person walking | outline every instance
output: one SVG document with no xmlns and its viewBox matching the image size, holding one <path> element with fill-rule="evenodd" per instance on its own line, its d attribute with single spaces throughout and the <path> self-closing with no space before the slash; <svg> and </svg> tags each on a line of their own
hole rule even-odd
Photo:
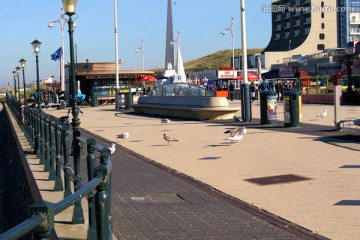
<svg viewBox="0 0 360 240">
<path fill-rule="evenodd" d="M 229 90 L 230 96 L 230 100 L 233 101 L 234 96 L 234 92 L 235 88 L 233 83 L 234 82 L 230 81 Z"/>
<path fill-rule="evenodd" d="M 254 102 L 255 100 L 256 86 L 253 80 L 250 85 L 251 97 L 251 102 Z"/>
</svg>

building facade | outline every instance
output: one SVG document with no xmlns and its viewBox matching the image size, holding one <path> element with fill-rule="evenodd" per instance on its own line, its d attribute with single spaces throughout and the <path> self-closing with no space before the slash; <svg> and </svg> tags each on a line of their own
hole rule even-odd
<svg viewBox="0 0 360 240">
<path fill-rule="evenodd" d="M 338 34 L 340 26 L 338 19 L 344 9 L 339 9 L 340 0 L 336 1 L 314 0 L 273 0 L 270 9 L 272 16 L 272 35 L 269 43 L 262 53 L 265 55 L 265 67 L 270 68 L 272 64 L 280 64 L 291 60 L 292 56 L 301 55 L 307 55 L 317 53 L 329 48 L 337 48 L 340 44 Z"/>
</svg>

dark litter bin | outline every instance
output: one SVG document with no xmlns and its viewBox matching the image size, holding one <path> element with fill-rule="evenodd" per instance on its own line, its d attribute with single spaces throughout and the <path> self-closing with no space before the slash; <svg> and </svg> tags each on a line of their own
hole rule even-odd
<svg viewBox="0 0 360 240">
<path fill-rule="evenodd" d="M 119 93 L 118 96 L 118 108 L 121 109 L 125 109 L 125 94 L 123 93 Z"/>
<path fill-rule="evenodd" d="M 132 104 L 133 104 L 133 99 L 132 94 L 131 92 L 127 92 L 126 94 L 125 92 L 125 109 L 130 109 Z"/>
<path fill-rule="evenodd" d="M 302 125 L 302 112 L 301 97 L 301 93 L 302 92 L 293 90 L 294 91 L 287 91 L 283 93 L 284 99 L 283 97 L 284 103 L 284 126 L 287 127 L 301 127 Z"/>
<path fill-rule="evenodd" d="M 98 102 L 97 93 L 96 92 L 92 92 L 91 95 L 91 107 L 97 107 L 98 106 Z"/>
<path fill-rule="evenodd" d="M 277 124 L 277 96 L 275 91 L 263 91 L 261 92 L 260 93 L 260 108 L 261 124 Z"/>
</svg>

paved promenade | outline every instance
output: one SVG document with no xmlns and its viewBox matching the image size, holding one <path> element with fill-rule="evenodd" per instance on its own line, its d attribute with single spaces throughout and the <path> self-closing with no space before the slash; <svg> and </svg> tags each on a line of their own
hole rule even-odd
<svg viewBox="0 0 360 240">
<path fill-rule="evenodd" d="M 358 183 L 360 179 L 359 169 L 360 133 L 354 126 L 344 131 L 333 131 L 334 109 L 329 105 L 310 105 L 304 104 L 302 108 L 304 125 L 300 128 L 283 128 L 283 106 L 278 102 L 278 124 L 273 126 L 259 125 L 259 101 L 253 103 L 253 120 L 249 123 L 235 123 L 231 121 L 205 122 L 174 119 L 167 125 L 162 125 L 157 117 L 137 115 L 129 111 L 115 110 L 113 105 L 81 108 L 84 114 L 79 116 L 82 128 L 103 138 L 109 145 L 113 142 L 149 159 L 212 187 L 217 190 L 304 228 L 329 239 L 360 239 L 360 187 Z M 262 220 L 257 220 L 264 229 L 254 234 L 246 230 L 243 236 L 227 233 L 228 239 L 298 239 L 298 237 L 273 228 Z M 128 203 L 134 201 L 140 203 L 155 202 L 141 188 L 151 188 L 154 179 L 165 181 L 156 177 L 151 169 L 147 178 L 137 180 L 134 184 L 139 186 L 139 191 L 120 196 L 122 201 Z M 238 211 L 231 204 L 224 209 L 216 202 L 206 202 L 206 196 L 198 211 L 204 211 L 205 206 L 218 209 L 218 216 L 208 215 L 211 226 L 220 229 L 229 229 L 224 225 L 214 226 L 216 220 L 222 223 L 221 212 Z M 289 174 L 304 177 L 303 181 L 264 185 L 252 183 L 247 179 L 267 177 L 277 182 L 280 178 L 274 176 Z M 199 206 L 199 197 L 195 200 L 190 192 L 185 193 L 179 186 L 179 194 L 171 194 L 163 196 L 157 201 L 179 202 L 189 202 Z M 241 125 L 247 126 L 247 134 L 241 142 L 235 144 L 225 140 L 227 136 L 224 131 Z M 360 106 L 341 106 L 339 119 L 346 120 L 360 118 Z M 126 209 L 115 209 L 124 215 L 117 220 L 114 213 L 114 234 L 119 238 L 127 238 L 122 227 L 126 218 Z M 120 178 L 113 182 L 114 193 L 125 194 L 127 181 Z M 66 115 L 67 110 L 48 109 L 46 112 L 57 117 Z M 165 133 L 176 138 L 178 142 L 168 145 L 161 136 Z M 121 171 L 139 171 L 114 164 L 116 175 L 121 176 Z M 200 233 L 191 237 L 195 239 L 225 239 L 222 234 L 213 234 L 219 238 L 208 238 Z M 145 221 L 143 217 L 133 217 L 133 222 L 128 227 L 128 232 L 135 231 L 136 221 Z M 126 131 L 131 135 L 128 139 L 118 139 L 116 135 Z M 113 160 L 123 157 L 128 160 L 139 161 L 130 156 L 120 155 L 116 152 Z M 324 110 L 328 109 L 328 117 L 319 119 L 315 116 Z M 171 216 L 163 217 L 167 223 L 177 215 L 176 211 L 182 211 L 174 209 Z M 139 204 L 130 206 L 140 211 L 149 205 Z M 179 233 L 175 239 L 189 239 L 188 235 Z M 252 226 L 239 216 L 237 222 L 242 221 L 242 226 Z M 146 239 L 140 230 L 139 235 L 130 239 Z M 170 223 L 162 227 L 157 225 L 159 231 L 164 228 L 172 229 Z M 162 237 L 147 239 L 170 239 L 165 233 Z M 241 102 L 235 101 L 230 104 L 237 108 Z M 235 225 L 231 225 L 231 229 L 235 231 Z M 248 216 L 249 221 L 253 218 Z M 113 202 L 114 207 L 117 203 Z"/>
</svg>

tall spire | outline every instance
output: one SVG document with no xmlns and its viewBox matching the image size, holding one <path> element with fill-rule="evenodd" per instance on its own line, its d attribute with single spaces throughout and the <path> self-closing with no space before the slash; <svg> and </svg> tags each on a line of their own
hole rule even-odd
<svg viewBox="0 0 360 240">
<path fill-rule="evenodd" d="M 165 65 L 165 70 L 163 75 L 168 76 L 173 76 L 175 75 L 174 64 L 174 47 L 172 43 L 173 39 L 173 31 L 172 12 L 172 1 L 168 0 L 167 13 L 167 21 L 166 36 L 166 40 Z"/>
</svg>

